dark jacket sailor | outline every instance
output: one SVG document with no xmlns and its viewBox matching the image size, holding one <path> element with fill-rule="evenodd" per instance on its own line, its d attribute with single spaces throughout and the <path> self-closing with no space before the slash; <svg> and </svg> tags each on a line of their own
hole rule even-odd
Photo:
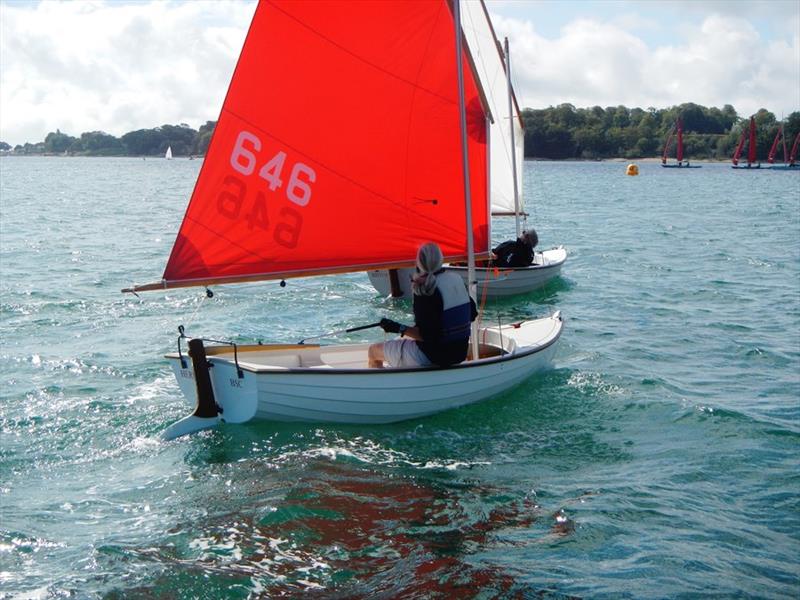
<svg viewBox="0 0 800 600">
<path fill-rule="evenodd" d="M 434 365 L 449 366 L 458 363 L 466 359 L 470 334 L 470 323 L 478 316 L 475 304 L 468 294 L 463 281 L 459 275 L 442 269 L 443 258 L 440 248 L 434 243 L 427 243 L 419 249 L 417 257 L 417 274 L 412 281 L 414 326 L 409 327 L 388 319 L 382 319 L 381 326 L 386 332 L 399 333 L 401 337 L 382 343 L 372 344 L 369 349 L 369 367 L 382 367 L 385 360 L 392 367 L 410 367 Z"/>
<path fill-rule="evenodd" d="M 499 267 L 525 267 L 531 265 L 534 259 L 534 249 L 538 242 L 538 236 L 535 230 L 529 229 L 524 231 L 516 240 L 505 241 L 492 250 L 492 264 Z"/>
</svg>

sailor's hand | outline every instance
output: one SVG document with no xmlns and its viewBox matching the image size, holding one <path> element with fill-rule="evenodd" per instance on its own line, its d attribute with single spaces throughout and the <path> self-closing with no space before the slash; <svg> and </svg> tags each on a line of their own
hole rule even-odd
<svg viewBox="0 0 800 600">
<path fill-rule="evenodd" d="M 380 326 L 385 332 L 390 333 L 400 333 L 401 329 L 403 326 L 399 323 L 390 319 L 382 318 L 380 322 Z"/>
</svg>

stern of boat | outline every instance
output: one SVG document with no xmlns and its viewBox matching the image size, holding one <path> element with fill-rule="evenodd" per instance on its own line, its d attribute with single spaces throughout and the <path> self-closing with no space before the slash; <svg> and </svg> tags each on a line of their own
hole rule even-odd
<svg viewBox="0 0 800 600">
<path fill-rule="evenodd" d="M 256 374 L 242 369 L 238 364 L 233 352 L 226 347 L 212 347 L 207 348 L 207 362 L 213 395 L 213 400 L 218 407 L 220 420 L 231 423 L 240 423 L 248 421 L 255 416 L 258 405 L 258 394 Z M 165 357 L 170 361 L 171 366 L 182 393 L 191 407 L 198 406 L 198 397 L 197 380 L 192 362 L 187 355 L 169 354 Z"/>
</svg>

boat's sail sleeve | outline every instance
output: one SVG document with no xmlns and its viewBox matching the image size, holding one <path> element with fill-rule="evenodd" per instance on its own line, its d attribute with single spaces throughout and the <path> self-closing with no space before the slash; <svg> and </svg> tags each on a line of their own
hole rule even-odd
<svg viewBox="0 0 800 600">
<path fill-rule="evenodd" d="M 490 127 L 490 209 L 493 214 L 513 215 L 515 211 L 514 184 L 513 179 L 515 172 L 517 177 L 517 189 L 522 190 L 522 166 L 524 151 L 524 134 L 518 106 L 515 97 L 513 103 L 513 118 L 515 153 L 512 157 L 511 146 L 512 142 L 508 114 L 508 86 L 502 50 L 497 39 L 484 3 L 477 1 L 468 1 L 461 4 L 463 30 L 473 58 L 477 72 L 494 119 Z M 512 161 L 516 162 L 516 169 L 512 168 Z"/>
<path fill-rule="evenodd" d="M 342 272 L 413 263 L 419 245 L 435 240 L 449 259 L 466 256 L 466 221 L 458 129 L 459 118 L 452 9 L 446 0 L 303 2 L 262 0 L 258 5 L 226 97 L 209 149 L 159 288 Z M 465 52 L 464 63 L 472 198 L 487 199 L 487 111 Z M 489 248 L 486 200 L 473 202 L 472 217 L 476 253 L 485 254 Z"/>
</svg>

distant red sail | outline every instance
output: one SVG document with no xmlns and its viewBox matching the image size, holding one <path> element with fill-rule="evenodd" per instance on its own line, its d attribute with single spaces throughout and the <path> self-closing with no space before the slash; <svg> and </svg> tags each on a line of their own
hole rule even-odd
<svg viewBox="0 0 800 600">
<path fill-rule="evenodd" d="M 751 117 L 750 122 L 749 142 L 748 151 L 748 164 L 752 164 L 756 162 L 756 127 L 754 117 Z"/>
<path fill-rule="evenodd" d="M 163 276 L 167 287 L 218 281 L 242 281 L 361 269 L 412 262 L 421 243 L 437 241 L 446 257 L 464 257 L 467 250 L 453 13 L 447 0 L 399 0 L 319 2 L 263 0 L 258 4 L 204 163 Z M 464 68 L 473 231 L 476 253 L 486 253 L 489 246 L 486 115 L 467 55 L 461 57 Z"/>
<path fill-rule="evenodd" d="M 780 140 L 782 136 L 782 127 L 779 127 L 768 155 L 768 161 L 770 164 L 774 163 L 778 145 Z M 786 157 L 784 155 L 784 160 Z M 785 151 L 785 144 L 784 149 Z"/>
<path fill-rule="evenodd" d="M 798 146 L 800 146 L 800 132 L 798 132 L 795 138 L 790 152 L 789 159 L 789 166 L 795 166 L 798 150 Z"/>
<path fill-rule="evenodd" d="M 665 143 L 664 148 L 662 155 L 662 164 L 667 164 L 668 152 L 671 141 L 675 131 L 675 127 L 673 127 L 669 134 Z"/>
<path fill-rule="evenodd" d="M 743 130 L 741 134 L 740 138 L 735 150 L 734 154 L 732 158 L 733 165 L 738 165 L 739 159 L 741 155 L 745 141 L 747 137 L 747 130 Z"/>
</svg>

